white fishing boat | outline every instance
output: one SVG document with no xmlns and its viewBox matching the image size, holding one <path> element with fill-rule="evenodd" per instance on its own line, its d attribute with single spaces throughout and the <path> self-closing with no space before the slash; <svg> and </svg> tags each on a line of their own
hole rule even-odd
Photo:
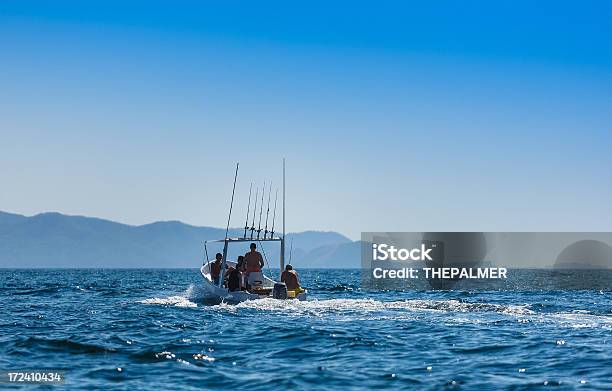
<svg viewBox="0 0 612 391">
<path fill-rule="evenodd" d="M 285 163 L 283 159 L 282 215 L 282 235 L 275 236 L 274 227 L 278 191 L 275 199 L 271 230 L 268 230 L 268 219 L 270 210 L 271 186 L 268 195 L 268 205 L 266 213 L 265 224 L 262 228 L 262 221 L 265 184 L 262 188 L 258 228 L 255 227 L 255 216 L 257 208 L 258 191 L 255 196 L 255 204 L 252 215 L 252 222 L 249 226 L 252 185 L 249 194 L 249 201 L 243 237 L 228 237 L 230 223 L 239 164 L 237 164 L 225 238 L 216 240 L 209 240 L 204 242 L 205 256 L 205 261 L 200 270 L 203 280 L 202 288 L 207 298 L 231 302 L 240 302 L 248 300 L 255 300 L 263 298 L 306 300 L 307 296 L 307 290 L 302 288 L 288 290 L 286 284 L 265 275 L 263 271 L 252 271 L 242 278 L 239 289 L 230 290 L 222 277 L 215 279 L 211 275 L 213 263 L 209 258 L 208 247 L 210 243 L 223 244 L 222 258 L 219 276 L 226 276 L 226 271 L 237 268 L 237 262 L 227 260 L 229 245 L 238 245 L 242 243 L 258 243 L 262 249 L 264 243 L 280 243 L 279 264 L 281 274 L 285 268 Z M 265 262 L 269 264 L 266 256 Z"/>
</svg>

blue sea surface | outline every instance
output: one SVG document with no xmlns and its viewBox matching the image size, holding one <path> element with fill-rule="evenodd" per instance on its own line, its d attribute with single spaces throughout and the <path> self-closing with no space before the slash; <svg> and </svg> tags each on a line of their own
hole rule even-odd
<svg viewBox="0 0 612 391">
<path fill-rule="evenodd" d="M 197 269 L 96 270 L 92 269 L 15 270 L 5 269 L 0 271 L 0 370 L 64 369 L 66 382 L 60 385 L 22 385 L 0 384 L 0 388 L 49 389 L 237 389 L 249 390 L 288 389 L 478 389 L 482 390 L 547 388 L 564 389 L 612 389 L 612 294 L 610 290 L 404 291 L 360 290 L 360 270 L 300 270 L 301 280 L 311 293 L 308 302 L 267 299 L 234 304 L 206 302 L 199 287 L 201 277 Z"/>
</svg>

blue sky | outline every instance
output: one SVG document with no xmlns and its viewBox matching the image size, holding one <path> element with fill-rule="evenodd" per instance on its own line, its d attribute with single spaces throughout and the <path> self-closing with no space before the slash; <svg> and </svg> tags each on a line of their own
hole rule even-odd
<svg viewBox="0 0 612 391">
<path fill-rule="evenodd" d="M 241 162 L 234 226 L 242 225 L 250 181 L 280 183 L 280 159 L 288 158 L 288 229 L 294 231 L 310 229 L 335 230 L 357 239 L 361 231 L 434 231 L 459 230 L 524 231 L 612 231 L 612 5 L 608 2 L 435 1 L 431 2 L 272 2 L 255 4 L 244 2 L 55 2 L 3 1 L 0 5 L 0 210 L 28 214 L 50 211 L 97 216 L 134 224 L 176 219 L 197 225 L 224 226 L 235 161 Z"/>
</svg>

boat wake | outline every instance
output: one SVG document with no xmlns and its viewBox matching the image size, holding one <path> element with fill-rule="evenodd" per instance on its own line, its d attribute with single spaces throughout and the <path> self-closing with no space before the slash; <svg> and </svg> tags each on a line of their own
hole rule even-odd
<svg viewBox="0 0 612 391">
<path fill-rule="evenodd" d="M 576 312 L 543 313 L 534 311 L 530 304 L 508 305 L 478 302 L 467 302 L 456 300 L 421 300 L 417 299 L 398 301 L 382 301 L 371 299 L 339 299 L 300 301 L 286 301 L 270 299 L 243 302 L 236 305 L 218 305 L 211 308 L 221 311 L 263 311 L 281 314 L 288 317 L 317 317 L 342 321 L 417 320 L 427 318 L 450 324 L 471 323 L 495 323 L 502 321 L 542 324 L 547 324 L 562 328 L 599 328 L 612 330 L 612 317 Z"/>
<path fill-rule="evenodd" d="M 287 312 L 291 314 L 304 315 L 328 315 L 332 313 L 343 314 L 351 314 L 385 312 L 421 312 L 425 311 L 438 312 L 494 312 L 518 315 L 534 314 L 529 305 L 504 305 L 484 303 L 472 303 L 455 300 L 422 300 L 382 301 L 371 299 L 336 299 L 301 301 L 289 300 L 285 301 L 272 299 L 262 299 L 260 300 L 242 302 L 234 306 L 224 306 L 223 309 L 231 310 L 250 309 L 265 311 Z"/>
<path fill-rule="evenodd" d="M 156 297 L 137 301 L 138 303 L 143 304 L 168 306 L 183 307 L 196 307 L 200 304 L 208 304 L 210 305 L 219 304 L 219 300 L 215 300 L 205 289 L 197 285 L 192 284 L 187 288 L 183 294 L 160 298 Z"/>
<path fill-rule="evenodd" d="M 168 306 L 185 307 L 197 307 L 197 303 L 191 301 L 188 297 L 184 296 L 172 296 L 164 298 L 153 298 L 136 301 L 141 304 L 158 305 Z"/>
<path fill-rule="evenodd" d="M 464 313 L 490 312 L 513 315 L 524 315 L 535 314 L 527 305 L 503 305 L 483 303 L 468 303 L 455 300 L 424 300 L 382 301 L 371 299 L 333 299 L 304 301 L 292 300 L 278 300 L 270 298 L 246 301 L 236 304 L 230 304 L 223 302 L 209 302 L 210 298 L 196 286 L 190 286 L 183 295 L 172 296 L 163 298 L 153 298 L 137 301 L 142 304 L 181 307 L 196 307 L 201 303 L 206 310 L 227 312 L 262 311 L 270 313 L 277 313 L 292 317 L 326 317 L 335 316 L 339 321 L 341 317 L 347 320 L 372 319 L 409 318 L 424 312 L 441 313 L 447 313 L 451 312 Z"/>
<path fill-rule="evenodd" d="M 553 323 L 560 327 L 577 328 L 597 328 L 612 329 L 612 317 L 579 312 L 536 312 L 530 304 L 510 305 L 481 302 L 470 302 L 452 299 L 446 300 L 436 300 L 414 299 L 395 301 L 384 301 L 366 298 L 318 299 L 305 301 L 289 300 L 278 300 L 270 298 L 246 301 L 236 304 L 230 304 L 212 300 L 205 290 L 192 284 L 183 294 L 161 298 L 153 298 L 137 301 L 142 304 L 181 307 L 197 307 L 201 303 L 203 310 L 236 313 L 263 312 L 291 317 L 308 317 L 333 318 L 337 321 L 411 319 L 419 319 L 425 313 L 442 316 L 442 320 L 462 323 L 469 322 L 473 323 L 492 322 L 500 320 L 486 316 L 486 320 L 478 315 L 497 314 L 501 316 L 510 316 L 512 321 L 527 323 Z"/>
</svg>

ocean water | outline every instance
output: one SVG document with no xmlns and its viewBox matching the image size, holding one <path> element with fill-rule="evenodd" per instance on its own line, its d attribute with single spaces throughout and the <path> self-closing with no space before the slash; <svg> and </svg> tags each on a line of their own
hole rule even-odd
<svg viewBox="0 0 612 391">
<path fill-rule="evenodd" d="M 360 289 L 360 270 L 300 270 L 301 278 L 311 295 L 308 302 L 261 300 L 232 305 L 206 302 L 197 286 L 201 278 L 197 270 L 16 270 L 0 269 L 0 370 L 62 369 L 67 382 L 58 386 L 21 385 L 25 389 L 271 389 L 354 389 L 377 388 L 414 389 L 576 389 L 612 389 L 612 294 L 609 290 L 463 291 L 370 291 Z M 0 388 L 20 387 L 0 383 Z"/>
</svg>

